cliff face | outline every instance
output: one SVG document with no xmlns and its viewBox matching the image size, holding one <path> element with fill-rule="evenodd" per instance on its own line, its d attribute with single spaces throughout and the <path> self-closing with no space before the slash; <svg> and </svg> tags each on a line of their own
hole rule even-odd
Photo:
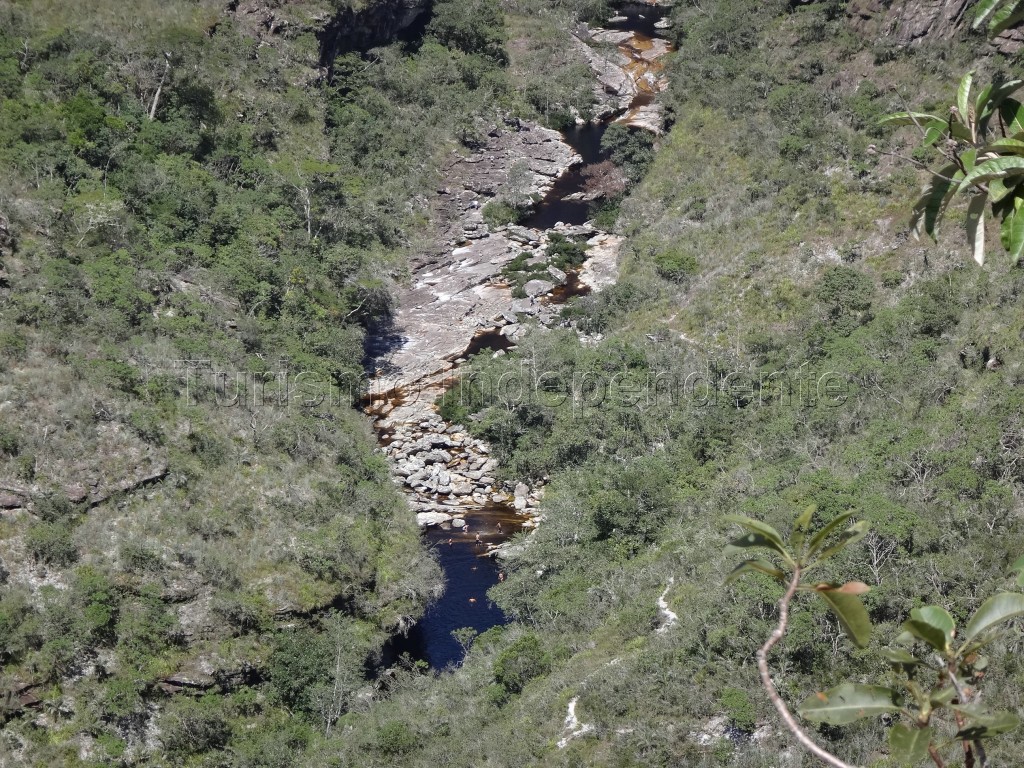
<svg viewBox="0 0 1024 768">
<path fill-rule="evenodd" d="M 847 11 L 854 27 L 864 34 L 890 40 L 901 47 L 918 45 L 927 40 L 948 40 L 965 31 L 969 21 L 968 11 L 977 0 L 851 0 Z M 1024 44 L 1024 33 L 1018 28 L 1005 32 L 993 41 L 993 45 L 1005 54 L 1016 53 Z"/>
<path fill-rule="evenodd" d="M 415 28 L 416 24 L 427 21 L 431 0 L 372 0 L 367 6 L 358 10 L 341 9 L 318 36 L 321 44 L 320 59 L 321 66 L 330 67 L 337 55 L 354 50 L 362 51 L 391 42 L 403 32 Z"/>
<path fill-rule="evenodd" d="M 962 26 L 961 22 L 968 7 L 973 4 L 974 0 L 851 0 L 848 10 L 854 26 L 863 32 L 891 39 L 901 46 L 917 44 L 925 39 L 947 39 L 955 35 Z"/>
</svg>

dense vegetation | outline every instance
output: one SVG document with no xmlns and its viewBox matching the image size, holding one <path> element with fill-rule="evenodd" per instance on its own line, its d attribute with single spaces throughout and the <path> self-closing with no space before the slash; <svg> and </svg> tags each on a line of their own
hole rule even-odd
<svg viewBox="0 0 1024 768">
<path fill-rule="evenodd" d="M 238 765 L 288 764 L 296 751 L 329 728 L 367 685 L 387 637 L 415 620 L 439 585 L 439 574 L 357 411 L 365 328 L 389 312 L 393 283 L 403 275 L 405 255 L 425 234 L 424 192 L 435 186 L 439 157 L 476 141 L 507 112 L 545 117 L 517 94 L 506 72 L 505 29 L 496 3 L 438 2 L 423 39 L 362 54 L 343 51 L 323 70 L 317 33 L 335 10 L 327 3 L 294 3 L 271 12 L 216 3 L 143 2 L 127 14 L 118 3 L 93 3 L 79 12 L 42 2 L 0 3 L 0 354 L 0 494 L 28 510 L 0 519 L 0 719 L 7 720 L 0 752 L 32 765 L 181 762 L 196 754 L 228 747 Z M 21 715 L 20 702 L 43 699 L 44 719 Z M 144 745 L 146 728 L 161 733 L 157 753 Z M 209 692 L 199 700 L 172 694 L 182 689 Z"/>
<path fill-rule="evenodd" d="M 496 120 L 509 113 L 558 123 L 592 106 L 587 67 L 564 52 L 569 19 L 598 15 L 600 3 L 437 1 L 422 40 L 340 55 L 322 70 L 316 33 L 334 12 L 375 3 L 294 2 L 275 7 L 270 21 L 239 3 L 195 2 L 91 3 L 73 16 L 41 0 L 0 3 L 0 494 L 28 494 L 31 511 L 0 517 L 0 756 L 22 765 L 396 766 L 407 765 L 777 765 L 792 740 L 776 726 L 751 660 L 775 622 L 773 585 L 754 578 L 724 587 L 729 512 L 788 526 L 793 509 L 816 504 L 818 525 L 852 508 L 873 532 L 823 571 L 870 583 L 865 602 L 877 630 L 867 649 L 855 649 L 829 613 L 799 610 L 774 662 L 782 695 L 795 702 L 820 687 L 877 674 L 879 654 L 914 607 L 941 604 L 960 622 L 1001 585 L 1024 540 L 1024 403 L 1021 367 L 1024 273 L 997 258 L 977 269 L 956 238 L 918 244 L 907 237 L 906 212 L 920 182 L 916 168 L 869 149 L 870 143 L 902 153 L 917 137 L 876 125 L 885 113 L 949 102 L 961 71 L 977 65 L 979 81 L 1004 74 L 1008 59 L 988 56 L 980 35 L 897 48 L 852 25 L 841 2 L 682 2 L 673 12 L 678 50 L 670 69 L 672 129 L 656 144 L 616 130 L 606 137 L 612 159 L 633 183 L 615 224 L 628 238 L 621 282 L 564 310 L 573 328 L 533 334 L 508 356 L 475 359 L 460 409 L 494 446 L 508 478 L 549 479 L 544 522 L 492 595 L 514 621 L 474 639 L 462 668 L 442 675 L 402 662 L 372 682 L 385 637 L 417 617 L 439 579 L 361 417 L 350 408 L 367 326 L 386 314 L 406 256 L 426 239 L 426 202 L 444 155 L 479 143 Z M 1024 664 L 1012 637 L 991 647 L 990 704 L 1020 712 Z M 860 764 L 881 761 L 882 723 L 818 729 L 817 738 Z M 280 405 L 280 371 L 309 371 L 337 397 L 313 407 Z M 531 399 L 505 400 L 496 382 L 509 372 L 545 383 Z M 559 745 L 569 700 L 591 732 Z M 1020 733 L 992 740 L 989 757 L 1006 760 L 1019 751 Z M 658 633 L 660 594 L 680 618 Z M 232 408 L 236 370 L 249 386 Z"/>
</svg>

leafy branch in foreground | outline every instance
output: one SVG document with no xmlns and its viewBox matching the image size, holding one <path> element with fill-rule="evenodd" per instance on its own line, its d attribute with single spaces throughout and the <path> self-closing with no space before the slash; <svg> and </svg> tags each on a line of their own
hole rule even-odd
<svg viewBox="0 0 1024 768">
<path fill-rule="evenodd" d="M 1024 85 L 1024 79 L 991 84 L 974 94 L 973 73 L 969 72 L 960 81 L 955 104 L 949 107 L 947 115 L 905 111 L 887 115 L 878 124 L 889 126 L 915 126 L 921 135 L 921 148 L 936 152 L 944 162 L 936 169 L 929 169 L 930 178 L 913 210 L 912 225 L 915 238 L 923 231 L 935 239 L 937 228 L 950 203 L 961 194 L 969 194 L 966 228 L 974 259 L 983 265 L 985 257 L 985 223 L 989 207 L 993 216 L 1001 221 L 1001 241 L 1014 264 L 1019 263 L 1024 253 L 1024 214 L 1018 215 L 1024 200 L 1024 104 L 1011 96 Z"/>
<path fill-rule="evenodd" d="M 1011 619 L 1024 615 L 1024 594 L 1003 591 L 985 600 L 959 633 L 952 615 L 938 605 L 914 608 L 894 644 L 881 652 L 891 670 L 889 686 L 848 683 L 809 696 L 798 709 L 800 717 L 812 722 L 845 725 L 862 718 L 886 715 L 895 718 L 888 737 L 890 754 L 902 764 L 915 764 L 929 757 L 938 768 L 946 768 L 942 752 L 959 744 L 966 768 L 988 765 L 983 741 L 1016 728 L 1020 722 L 1013 712 L 992 712 L 982 705 L 978 690 L 989 663 L 981 651 L 998 636 L 997 630 Z M 820 746 L 803 730 L 776 689 L 768 667 L 767 656 L 788 630 L 790 604 L 798 592 L 814 592 L 826 602 L 855 646 L 865 647 L 870 639 L 871 621 L 859 597 L 870 589 L 861 582 L 802 584 L 805 574 L 867 535 L 868 523 L 858 522 L 841 531 L 854 513 L 845 512 L 812 533 L 813 505 L 798 515 L 788 541 L 767 524 L 744 517 L 727 517 L 747 532 L 730 543 L 727 553 L 758 547 L 772 552 L 771 560 L 756 558 L 744 560 L 731 571 L 726 583 L 752 571 L 766 575 L 787 587 L 779 602 L 779 624 L 756 654 L 762 684 L 786 726 L 806 749 L 833 768 L 852 768 L 849 764 Z M 1019 586 L 1024 587 L 1024 556 L 1010 566 Z M 946 738 L 938 724 L 943 716 L 955 724 L 955 737 Z"/>
<path fill-rule="evenodd" d="M 977 5 L 972 26 L 973 30 L 985 26 L 988 36 L 994 37 L 1024 20 L 1024 0 L 983 0 Z"/>
</svg>

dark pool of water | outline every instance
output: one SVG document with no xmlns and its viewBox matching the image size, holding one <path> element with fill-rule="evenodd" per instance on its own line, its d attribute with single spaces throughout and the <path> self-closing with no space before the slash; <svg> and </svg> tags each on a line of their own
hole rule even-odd
<svg viewBox="0 0 1024 768">
<path fill-rule="evenodd" d="M 655 28 L 655 24 L 668 15 L 670 8 L 662 6 L 652 6 L 645 3 L 637 2 L 633 3 L 625 3 L 611 13 L 615 15 L 625 17 L 625 21 L 612 23 L 607 22 L 600 25 L 607 28 L 628 30 L 649 37 L 666 37 L 667 30 L 660 30 Z"/>
<path fill-rule="evenodd" d="M 582 157 L 582 163 L 573 167 L 559 177 L 541 202 L 524 223 L 528 227 L 539 229 L 550 229 L 560 222 L 570 225 L 579 225 L 591 218 L 592 202 L 563 199 L 566 197 L 583 191 L 585 184 L 583 170 L 586 166 L 606 160 L 607 156 L 601 149 L 601 141 L 608 124 L 604 122 L 596 125 L 588 124 L 573 127 L 563 132 L 566 142 Z"/>
<path fill-rule="evenodd" d="M 461 358 L 467 358 L 485 351 L 491 351 L 508 350 L 515 346 L 513 342 L 506 336 L 501 334 L 500 330 L 492 330 L 481 333 L 477 333 L 472 339 L 470 343 L 462 354 Z"/>
<path fill-rule="evenodd" d="M 573 297 L 589 295 L 592 290 L 590 286 L 585 284 L 580 281 L 578 273 L 574 272 L 568 272 L 566 281 L 561 285 L 557 286 L 552 290 L 547 299 L 547 303 L 558 305 L 567 303 Z"/>
<path fill-rule="evenodd" d="M 495 558 L 487 556 L 487 543 L 499 543 L 521 529 L 521 519 L 508 507 L 497 505 L 467 513 L 465 518 L 469 524 L 469 532 L 430 527 L 424 534 L 425 540 L 436 552 L 444 569 L 446 588 L 444 595 L 429 607 L 425 615 L 410 631 L 407 636 L 393 638 L 385 654 L 393 659 L 403 654 L 425 661 L 434 669 L 443 669 L 461 662 L 465 652 L 451 633 L 457 629 L 469 627 L 480 633 L 506 622 L 503 611 L 487 598 L 487 590 L 499 582 L 500 564 Z M 475 542 L 478 533 L 482 543 Z"/>
</svg>

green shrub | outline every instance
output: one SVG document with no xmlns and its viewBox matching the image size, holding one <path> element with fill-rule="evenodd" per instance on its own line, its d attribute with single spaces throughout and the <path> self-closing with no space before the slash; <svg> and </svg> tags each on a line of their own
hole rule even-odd
<svg viewBox="0 0 1024 768">
<path fill-rule="evenodd" d="M 393 720 L 381 725 L 377 730 L 375 742 L 378 750 L 387 755 L 402 755 L 413 751 L 419 745 L 419 740 L 414 731 L 404 722 Z"/>
<path fill-rule="evenodd" d="M 550 233 L 549 238 L 549 243 L 546 249 L 546 253 L 550 264 L 560 269 L 576 269 L 586 261 L 586 246 L 571 240 L 558 233 Z"/>
<path fill-rule="evenodd" d="M 494 228 L 511 224 L 516 224 L 523 220 L 525 216 L 524 211 L 504 201 L 498 200 L 492 200 L 483 206 L 482 213 L 484 220 L 490 227 Z"/>
<path fill-rule="evenodd" d="M 17 457 L 21 450 L 21 440 L 16 430 L 12 427 L 4 425 L 0 425 L 0 457 L 6 457 L 10 458 Z"/>
<path fill-rule="evenodd" d="M 655 254 L 653 258 L 656 270 L 661 277 L 674 283 L 683 283 L 698 271 L 698 264 L 696 258 L 691 254 L 678 249 L 671 249 Z"/>
<path fill-rule="evenodd" d="M 219 697 L 207 696 L 198 701 L 181 697 L 175 699 L 168 703 L 159 720 L 160 738 L 168 754 L 179 759 L 221 748 L 226 745 L 231 733 L 229 725 L 222 712 L 222 704 Z"/>
<path fill-rule="evenodd" d="M 28 342 L 23 334 L 16 332 L 0 332 L 0 361 L 7 360 L 24 360 L 28 349 Z M 4 365 L 1 361 L 0 365 Z"/>
<path fill-rule="evenodd" d="M 736 727 L 748 732 L 752 731 L 756 723 L 756 711 L 747 692 L 742 689 L 728 687 L 723 689 L 719 695 L 719 704 Z"/>
<path fill-rule="evenodd" d="M 439 0 L 433 4 L 431 20 L 426 32 L 445 46 L 471 54 L 481 54 L 503 64 L 507 59 L 504 44 L 507 36 L 505 31 L 503 14 L 498 0 Z"/>
<path fill-rule="evenodd" d="M 620 215 L 621 198 L 617 198 L 613 200 L 606 200 L 593 213 L 592 218 L 595 226 L 600 230 L 607 232 L 614 232 Z"/>
<path fill-rule="evenodd" d="M 529 681 L 548 673 L 551 667 L 551 657 L 543 648 L 538 637 L 531 633 L 519 638 L 500 653 L 494 664 L 494 677 L 496 682 L 512 694 L 520 693 Z"/>
<path fill-rule="evenodd" d="M 67 522 L 40 522 L 31 526 L 26 533 L 25 538 L 26 548 L 33 558 L 41 562 L 62 567 L 68 566 L 77 561 L 79 554 L 73 539 L 73 531 L 71 525 Z"/>
</svg>

